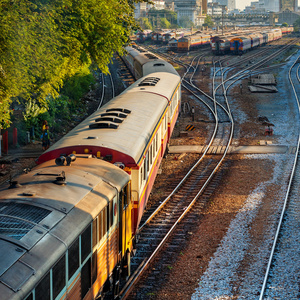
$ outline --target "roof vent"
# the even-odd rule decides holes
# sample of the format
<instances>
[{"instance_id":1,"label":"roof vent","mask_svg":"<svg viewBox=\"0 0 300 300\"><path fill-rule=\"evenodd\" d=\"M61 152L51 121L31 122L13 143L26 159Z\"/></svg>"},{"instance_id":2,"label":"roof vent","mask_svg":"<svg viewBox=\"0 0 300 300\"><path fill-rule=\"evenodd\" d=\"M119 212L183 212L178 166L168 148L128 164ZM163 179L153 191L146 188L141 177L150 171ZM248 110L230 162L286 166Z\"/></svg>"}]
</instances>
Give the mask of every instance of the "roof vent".
<instances>
[{"instance_id":1,"label":"roof vent","mask_svg":"<svg viewBox=\"0 0 300 300\"><path fill-rule=\"evenodd\" d=\"M100 113L100 117L111 117L126 118L127 116L127 114L115 112L110 112L101 114Z\"/></svg>"},{"instance_id":2,"label":"roof vent","mask_svg":"<svg viewBox=\"0 0 300 300\"><path fill-rule=\"evenodd\" d=\"M112 123L97 122L99 123L91 124L90 123L89 128L92 129L116 129L120 126Z\"/></svg>"},{"instance_id":3,"label":"roof vent","mask_svg":"<svg viewBox=\"0 0 300 300\"><path fill-rule=\"evenodd\" d=\"M158 57L150 53L146 53L145 56L150 59L158 59Z\"/></svg>"},{"instance_id":4,"label":"roof vent","mask_svg":"<svg viewBox=\"0 0 300 300\"><path fill-rule=\"evenodd\" d=\"M106 117L102 117L98 118L94 121L96 122L105 121L117 123L122 123L124 120L120 118Z\"/></svg>"},{"instance_id":5,"label":"roof vent","mask_svg":"<svg viewBox=\"0 0 300 300\"><path fill-rule=\"evenodd\" d=\"M146 78L139 83L139 86L155 86L160 79L161 78L153 77L148 77Z\"/></svg>"},{"instance_id":6,"label":"roof vent","mask_svg":"<svg viewBox=\"0 0 300 300\"><path fill-rule=\"evenodd\" d=\"M112 109L107 109L106 112L110 112L115 111L122 112L128 114L132 113L131 112L130 110L121 108L110 108Z\"/></svg>"},{"instance_id":7,"label":"roof vent","mask_svg":"<svg viewBox=\"0 0 300 300\"><path fill-rule=\"evenodd\" d=\"M165 66L165 64L161 63L155 63L154 66L156 67Z\"/></svg>"}]
</instances>

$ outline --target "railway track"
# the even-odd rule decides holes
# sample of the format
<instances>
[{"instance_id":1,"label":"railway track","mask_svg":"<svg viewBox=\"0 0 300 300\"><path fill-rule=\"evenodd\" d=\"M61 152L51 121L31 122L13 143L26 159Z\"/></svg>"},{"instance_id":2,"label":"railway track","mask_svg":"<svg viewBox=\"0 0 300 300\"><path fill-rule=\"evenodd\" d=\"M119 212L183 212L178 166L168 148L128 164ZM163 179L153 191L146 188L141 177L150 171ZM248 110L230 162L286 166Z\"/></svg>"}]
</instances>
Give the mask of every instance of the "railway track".
<instances>
[{"instance_id":1,"label":"railway track","mask_svg":"<svg viewBox=\"0 0 300 300\"><path fill-rule=\"evenodd\" d=\"M142 251L137 253L136 257L133 261L134 275L122 289L120 296L123 298L130 298L131 292L134 288L134 285L139 281L141 276L149 266L161 249L169 245L168 250L172 253L178 251L176 244L182 243L185 239L185 235L179 230L174 231L175 227L184 226L183 215L179 211L184 211L185 216L184 220L193 219L197 218L193 214L185 215L193 205L199 205L200 209L197 213L199 217L199 212L205 203L201 200L196 202L196 200L199 196L197 192L195 197L195 190L193 187L197 185L194 181L193 183L186 179L181 180L183 190L175 188L166 201L172 199L171 203L176 201L174 199L178 198L174 207L163 204L146 212L144 217L146 220L140 230L140 243L138 247L142 246ZM244 77L248 69L237 73L235 78L232 76L226 79L223 78L224 74L221 64L219 70L222 78L221 82L218 86L213 88L215 94L218 89L222 87L224 96L230 87L237 81ZM199 168L199 174L194 176L200 181L201 174L208 179L209 177L203 170L209 171L210 164L205 164L210 158L200 158L204 161ZM147 282L146 291L151 294L151 289L156 285L155 272L153 269L151 275L147 277ZM212 101L214 109L217 106L221 107L220 102L214 97L209 96L209 101ZM185 202L186 196L182 197L181 193L185 196L188 192L193 200L190 204ZM257 68L269 60L264 60L259 63L252 65L253 69ZM173 234L177 237L170 242L166 240ZM227 108L223 109L226 116ZM230 81L226 88L224 84ZM162 229L157 229L158 223ZM198 67L194 67L194 73ZM190 85L194 85L191 79ZM183 206L179 206L178 200ZM137 297L133 293L132 298ZM201 182L204 187L206 183ZM273 54L269 59L274 58ZM222 115L219 113L218 118ZM165 227L169 227L167 231ZM277 55L281 54L278 51ZM206 187L210 185L207 183ZM200 193L201 187L198 191ZM157 247L152 246L155 244ZM185 181L187 185L185 187ZM172 220L170 224L168 222Z\"/></svg>"},{"instance_id":2,"label":"railway track","mask_svg":"<svg viewBox=\"0 0 300 300\"><path fill-rule=\"evenodd\" d=\"M215 139L215 134L212 135L207 149L195 164L181 180L170 194L158 207L154 207L146 213L143 218L144 222L139 229L137 251L131 262L131 270L133 274L127 282L121 283L121 290L118 296L125 300L129 296L136 284L158 254L166 244L170 237L175 231L180 223L182 224L189 223L188 219L194 219L204 207L208 200L204 193L212 193L217 185L215 181L212 185L213 178L221 178L216 175L227 153L231 141L233 130L232 126L231 134L225 138L226 149L224 155L216 156L213 159L206 156L209 147ZM216 120L216 129L217 127L217 114L213 111L217 108L215 103L214 108L210 108ZM197 207L197 213L190 213L195 204ZM200 64L198 62L194 68L194 73ZM177 243L178 248L181 245ZM189 214L189 218L185 217Z\"/></svg>"},{"instance_id":3,"label":"railway track","mask_svg":"<svg viewBox=\"0 0 300 300\"><path fill-rule=\"evenodd\" d=\"M300 257L300 234L299 230L300 210L299 198L300 188L300 134L299 134L296 154L295 154L293 167L291 173L289 183L277 228L262 287L259 300L266 299L299 299L300 297L299 283ZM289 78L298 106L299 114L300 112L300 106L296 84L293 83L292 75L292 71L296 69L298 85L300 81L299 74L300 65L296 66L299 62L299 56L289 70Z\"/></svg>"}]
</instances>

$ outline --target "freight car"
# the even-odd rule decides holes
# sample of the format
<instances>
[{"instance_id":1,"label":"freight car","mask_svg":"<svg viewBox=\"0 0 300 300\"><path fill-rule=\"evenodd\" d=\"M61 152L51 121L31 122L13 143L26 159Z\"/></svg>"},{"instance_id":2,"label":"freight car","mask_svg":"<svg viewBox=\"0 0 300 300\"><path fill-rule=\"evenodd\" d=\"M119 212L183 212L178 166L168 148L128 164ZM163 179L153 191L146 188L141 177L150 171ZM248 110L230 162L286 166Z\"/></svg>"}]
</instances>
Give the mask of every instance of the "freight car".
<instances>
[{"instance_id":1,"label":"freight car","mask_svg":"<svg viewBox=\"0 0 300 300\"><path fill-rule=\"evenodd\" d=\"M11 183L10 187L0 190L0 245L1 262L0 267L0 299L53 300L63 299L86 300L102 297L106 290L113 287L114 295L118 295L118 284L121 272L130 275L130 259L134 249L136 233L159 167L167 147L179 112L181 96L181 80L176 71L159 59L160 66L150 58L144 65L142 71L147 74L81 123L39 157L36 168ZM152 73L157 67L162 71L165 66L164 71Z\"/></svg>"}]
</instances>

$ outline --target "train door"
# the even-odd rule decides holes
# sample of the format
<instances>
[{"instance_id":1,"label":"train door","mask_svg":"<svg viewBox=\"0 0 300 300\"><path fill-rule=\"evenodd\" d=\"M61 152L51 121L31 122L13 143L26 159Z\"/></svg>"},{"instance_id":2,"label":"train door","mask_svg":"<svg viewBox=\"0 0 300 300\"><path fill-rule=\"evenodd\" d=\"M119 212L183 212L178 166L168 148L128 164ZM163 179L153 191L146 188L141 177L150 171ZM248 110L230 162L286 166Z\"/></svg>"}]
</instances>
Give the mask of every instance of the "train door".
<instances>
[{"instance_id":1,"label":"train door","mask_svg":"<svg viewBox=\"0 0 300 300\"><path fill-rule=\"evenodd\" d=\"M215 44L216 51L215 49L216 53L218 53L219 55L220 51L220 41L217 41Z\"/></svg>"},{"instance_id":2,"label":"train door","mask_svg":"<svg viewBox=\"0 0 300 300\"><path fill-rule=\"evenodd\" d=\"M234 52L237 53L239 52L239 41L234 41Z\"/></svg>"},{"instance_id":3,"label":"train door","mask_svg":"<svg viewBox=\"0 0 300 300\"><path fill-rule=\"evenodd\" d=\"M126 254L127 249L131 250L132 246L131 247L132 235L132 226L131 221L132 223L131 213L132 209L131 194L131 182L129 182L127 186L123 188L120 194L120 229L119 248L122 252L122 256L123 258Z\"/></svg>"}]
</instances>

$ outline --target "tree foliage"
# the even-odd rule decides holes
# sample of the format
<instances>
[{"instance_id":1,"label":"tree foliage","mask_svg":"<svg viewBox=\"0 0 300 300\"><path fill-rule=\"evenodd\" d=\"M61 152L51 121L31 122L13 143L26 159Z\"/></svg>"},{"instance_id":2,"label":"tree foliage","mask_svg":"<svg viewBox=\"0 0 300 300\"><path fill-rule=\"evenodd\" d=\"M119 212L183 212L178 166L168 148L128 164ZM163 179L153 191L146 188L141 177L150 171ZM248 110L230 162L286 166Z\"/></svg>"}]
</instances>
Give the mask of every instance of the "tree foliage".
<instances>
[{"instance_id":1,"label":"tree foliage","mask_svg":"<svg viewBox=\"0 0 300 300\"><path fill-rule=\"evenodd\" d=\"M194 27L194 23L192 22L188 16L184 16L180 18L179 21L179 25L183 28L189 28Z\"/></svg>"},{"instance_id":2,"label":"tree foliage","mask_svg":"<svg viewBox=\"0 0 300 300\"><path fill-rule=\"evenodd\" d=\"M152 30L152 25L149 20L148 18L139 18L138 22L139 22L141 28L144 29L148 29Z\"/></svg>"},{"instance_id":3,"label":"tree foliage","mask_svg":"<svg viewBox=\"0 0 300 300\"><path fill-rule=\"evenodd\" d=\"M213 27L214 25L214 21L213 23L212 19L210 15L207 15L204 21L203 27L204 26Z\"/></svg>"},{"instance_id":4,"label":"tree foliage","mask_svg":"<svg viewBox=\"0 0 300 300\"><path fill-rule=\"evenodd\" d=\"M148 2L141 0L86 0L82 1L74 0L0 0L0 7L0 100L1 104L0 113L0 129L9 126L10 112L9 108L13 99L31 103L47 107L47 101L58 96L61 87L66 79L71 77L84 67L93 65L99 67L104 73L108 71L107 65L115 51L122 52L122 46L127 43L131 31L137 28L133 15L135 2Z\"/></svg>"},{"instance_id":5,"label":"tree foliage","mask_svg":"<svg viewBox=\"0 0 300 300\"><path fill-rule=\"evenodd\" d=\"M160 20L160 24L161 28L167 29L171 27L171 23L165 18L161 18Z\"/></svg>"}]
</instances>

